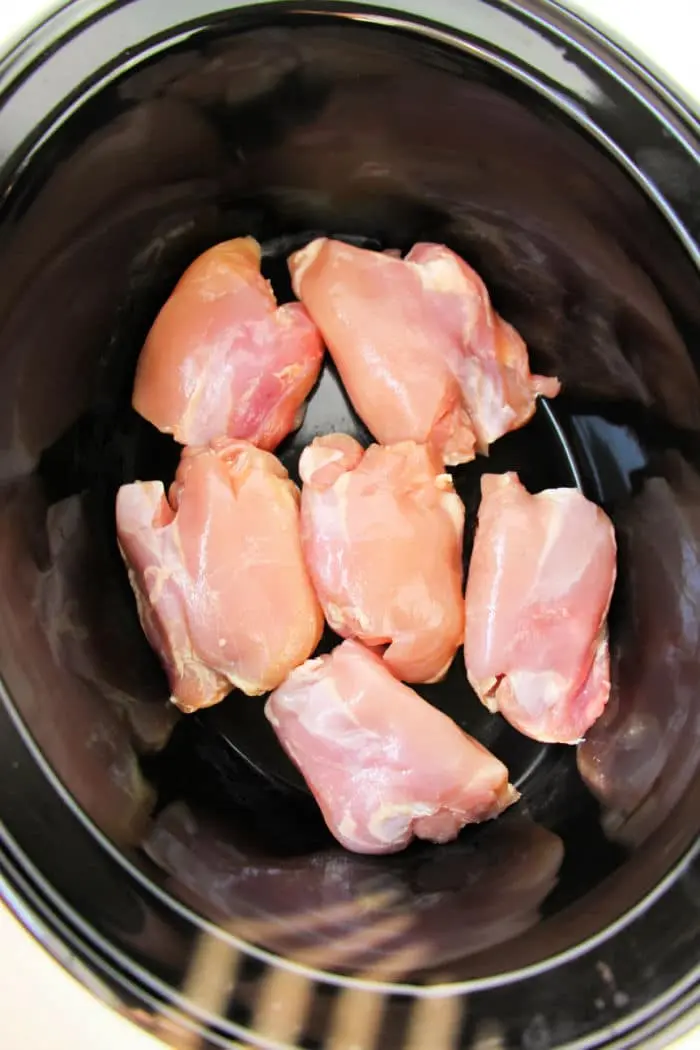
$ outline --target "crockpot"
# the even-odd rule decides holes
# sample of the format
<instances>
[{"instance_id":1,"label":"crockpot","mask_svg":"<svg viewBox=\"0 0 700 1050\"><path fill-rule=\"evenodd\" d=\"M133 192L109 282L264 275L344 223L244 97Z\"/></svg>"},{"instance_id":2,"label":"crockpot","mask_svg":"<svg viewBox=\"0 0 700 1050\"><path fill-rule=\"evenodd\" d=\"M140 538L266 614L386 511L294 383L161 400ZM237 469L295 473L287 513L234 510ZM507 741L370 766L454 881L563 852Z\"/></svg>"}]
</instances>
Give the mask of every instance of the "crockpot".
<instances>
[{"instance_id":1,"label":"crockpot","mask_svg":"<svg viewBox=\"0 0 700 1050\"><path fill-rule=\"evenodd\" d=\"M700 689L700 173L697 118L661 81L600 34L548 0L384 0L380 3L187 0L73 1L36 28L0 63L0 889L19 918L96 989L136 1020L180 1045L353 1050L434 1050L656 1046L697 1022L700 945ZM535 746L489 715L465 692L452 715L508 763L523 801L498 822L467 831L448 847L416 846L393 858L363 858L336 849L260 727L259 701L234 696L212 711L180 718L167 706L163 675L143 639L116 546L112 506L123 481L172 475L175 445L136 417L129 405L135 362L152 319L187 263L217 240L246 233L262 240L268 274L285 295L284 257L318 232L401 251L420 239L445 242L483 274L498 310L523 333L538 371L560 376L564 393L527 428L494 448L489 469L519 469L532 488L576 483L611 514L619 538L619 578L610 615L613 690L606 713L579 747ZM342 422L342 398L330 380L315 393L303 429L281 452L291 462L305 440ZM481 463L462 486L472 527L474 483Z\"/></svg>"}]
</instances>

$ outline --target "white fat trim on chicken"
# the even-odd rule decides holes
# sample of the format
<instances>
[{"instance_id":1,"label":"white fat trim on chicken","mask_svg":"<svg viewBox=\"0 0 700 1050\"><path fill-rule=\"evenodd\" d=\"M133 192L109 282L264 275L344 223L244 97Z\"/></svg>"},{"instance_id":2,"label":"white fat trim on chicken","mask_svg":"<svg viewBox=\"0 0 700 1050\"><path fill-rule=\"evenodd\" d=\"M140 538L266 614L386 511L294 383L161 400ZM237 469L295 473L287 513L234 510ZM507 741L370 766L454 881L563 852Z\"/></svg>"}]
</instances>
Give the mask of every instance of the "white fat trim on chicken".
<instances>
[{"instance_id":1,"label":"white fat trim on chicken","mask_svg":"<svg viewBox=\"0 0 700 1050\"><path fill-rule=\"evenodd\" d=\"M371 835L380 842L393 843L400 840L409 832L412 822L417 818L434 816L439 808L433 805L418 803L381 805L377 811L369 818L368 829Z\"/></svg>"},{"instance_id":2,"label":"white fat trim on chicken","mask_svg":"<svg viewBox=\"0 0 700 1050\"><path fill-rule=\"evenodd\" d=\"M419 262L408 260L404 261L418 276L423 287L429 291L463 296L473 294L471 285L467 282L463 273L452 257L446 253L433 258Z\"/></svg>"},{"instance_id":3,"label":"white fat trim on chicken","mask_svg":"<svg viewBox=\"0 0 700 1050\"><path fill-rule=\"evenodd\" d=\"M298 299L302 299L301 290L301 284L307 270L313 263L316 259L326 241L326 238L318 238L296 253L294 257L294 273L292 279L292 286L294 293Z\"/></svg>"},{"instance_id":4,"label":"white fat trim on chicken","mask_svg":"<svg viewBox=\"0 0 700 1050\"><path fill-rule=\"evenodd\" d=\"M511 672L506 676L514 696L526 712L535 717L539 716L545 711L550 711L562 702L567 696L570 690L571 682L560 674L554 671L534 671L520 670Z\"/></svg>"}]
</instances>

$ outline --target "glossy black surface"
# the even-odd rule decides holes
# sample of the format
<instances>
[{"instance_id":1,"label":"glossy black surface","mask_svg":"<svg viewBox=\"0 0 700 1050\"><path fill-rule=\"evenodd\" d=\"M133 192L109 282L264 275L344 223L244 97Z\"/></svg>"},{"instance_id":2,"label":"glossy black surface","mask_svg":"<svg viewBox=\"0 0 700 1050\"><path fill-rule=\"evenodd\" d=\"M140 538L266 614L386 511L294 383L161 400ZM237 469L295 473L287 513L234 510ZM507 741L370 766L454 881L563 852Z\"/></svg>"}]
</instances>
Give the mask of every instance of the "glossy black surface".
<instances>
[{"instance_id":1,"label":"glossy black surface","mask_svg":"<svg viewBox=\"0 0 700 1050\"><path fill-rule=\"evenodd\" d=\"M529 1048L634 1043L694 1005L700 937L697 860L700 625L700 426L697 136L693 117L631 63L551 6L408 0L377 13L360 4L257 5L135 0L87 18L87 5L72 3L0 68L2 187L0 238L0 669L7 693L0 715L0 867L15 901L136 1006L178 1015L173 1024L206 1028L212 1046L236 1038L262 1046L320 1047L342 1037L366 1049L414 1046L421 1023L448 1048L480 1043ZM176 722L163 705L163 680L140 634L110 525L112 497L120 481L171 473L175 449L127 408L134 365L147 328L180 272L206 245L238 233L254 233L267 244L270 273L282 289L281 255L310 231L328 231L405 249L418 238L446 241L480 269L499 309L528 339L535 369L560 375L566 392L524 431L497 444L489 461L461 468L456 479L473 523L479 470L518 468L534 488L577 481L613 515L620 542L620 578L610 619L616 685L608 711L581 749L541 748L520 738L465 695L460 668L430 697L508 760L525 796L517 811L443 849L418 846L389 861L352 857L333 847L305 795L280 779L264 740L235 753L253 702L237 696L202 716ZM319 430L357 425L327 369L301 431L281 453L292 468L301 444ZM426 1021L420 990L435 983L453 987Z\"/></svg>"}]
</instances>

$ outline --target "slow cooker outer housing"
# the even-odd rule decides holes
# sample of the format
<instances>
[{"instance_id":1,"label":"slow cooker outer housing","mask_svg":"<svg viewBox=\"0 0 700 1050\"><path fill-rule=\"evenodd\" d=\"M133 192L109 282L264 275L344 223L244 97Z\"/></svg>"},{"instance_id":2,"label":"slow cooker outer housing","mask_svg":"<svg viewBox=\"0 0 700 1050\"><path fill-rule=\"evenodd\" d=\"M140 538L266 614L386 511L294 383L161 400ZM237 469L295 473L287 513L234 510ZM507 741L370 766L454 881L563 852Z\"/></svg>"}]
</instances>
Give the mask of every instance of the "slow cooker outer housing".
<instances>
[{"instance_id":1,"label":"slow cooker outer housing","mask_svg":"<svg viewBox=\"0 0 700 1050\"><path fill-rule=\"evenodd\" d=\"M640 899L613 918L602 902L599 935L539 963L466 982L458 989L415 990L346 979L324 979L299 967L279 965L265 952L253 953L163 892L127 854L120 852L75 803L33 741L30 730L5 694L0 709L0 869L6 899L49 946L68 945L76 958L135 1011L142 1008L171 1018L176 1027L206 1032L213 1046L239 1039L259 1046L321 1045L326 1024L345 996L357 1014L376 1014L375 1046L400 1046L425 994L440 999L434 1018L448 1017L446 1045L524 1046L531 1050L560 1046L640 1045L696 1018L700 922L699 864L694 834L698 781L693 780L638 869ZM427 39L447 44L519 81L592 135L655 205L681 246L687 265L698 266L698 125L693 115L654 77L577 19L549 3L497 4L443 0L371 6L348 2L303 5L305 17L316 13L361 24L417 30ZM236 19L293 18L299 8L272 0L254 5L137 0L123 4L70 3L7 55L0 69L2 189L6 223L19 224L32 196L23 201L23 177L73 111L91 104L106 83L170 47L174 41L197 43L199 33L236 28ZM307 1002L307 1011L285 1032L261 1031L261 1003L277 988L281 1000ZM203 958L229 976L217 995L196 985L197 967ZM151 958L148 932L175 947L166 965ZM11 265L0 241L0 267Z\"/></svg>"}]
</instances>

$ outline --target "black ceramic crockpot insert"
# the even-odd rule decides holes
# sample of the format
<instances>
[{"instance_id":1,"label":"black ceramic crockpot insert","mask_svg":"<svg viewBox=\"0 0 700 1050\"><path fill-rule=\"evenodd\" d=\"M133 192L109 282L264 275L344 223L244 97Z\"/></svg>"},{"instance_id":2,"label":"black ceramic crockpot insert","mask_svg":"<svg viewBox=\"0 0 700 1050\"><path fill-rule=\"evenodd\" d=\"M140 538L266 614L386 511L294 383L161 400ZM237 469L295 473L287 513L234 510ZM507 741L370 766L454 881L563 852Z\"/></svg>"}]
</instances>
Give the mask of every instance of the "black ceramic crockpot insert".
<instances>
[{"instance_id":1,"label":"black ceramic crockpot insert","mask_svg":"<svg viewBox=\"0 0 700 1050\"><path fill-rule=\"evenodd\" d=\"M553 3L479 0L406 0L379 4L131 0L110 5L79 0L60 9L6 55L0 66L0 843L0 884L9 903L53 951L110 1001L159 1033L214 1046L443 1050L652 1045L694 1022L700 945L700 869L697 862L700 633L700 329L698 125L691 111L633 59ZM235 696L208 712L182 719L163 706L164 679L142 636L114 540L113 495L124 480L172 476L176 447L135 415L128 404L136 359L149 324L186 264L216 240L251 232L264 243L264 266L281 299L290 296L284 259L290 250L320 231L374 247L407 248L418 239L445 242L483 274L498 309L528 341L534 370L561 377L564 392L523 430L496 443L489 458L453 471L473 535L481 471L517 469L531 489L578 484L614 518L620 549L620 576L610 617L614 686L607 713L578 749L537 745L486 713L466 687L459 657L446 682L423 693L507 762L524 800L498 822L466 831L449 847L418 845L391 859L352 856L336 847L260 719L261 700ZM301 448L316 434L340 428L369 440L327 364L301 429L279 451L293 474Z\"/></svg>"}]
</instances>

